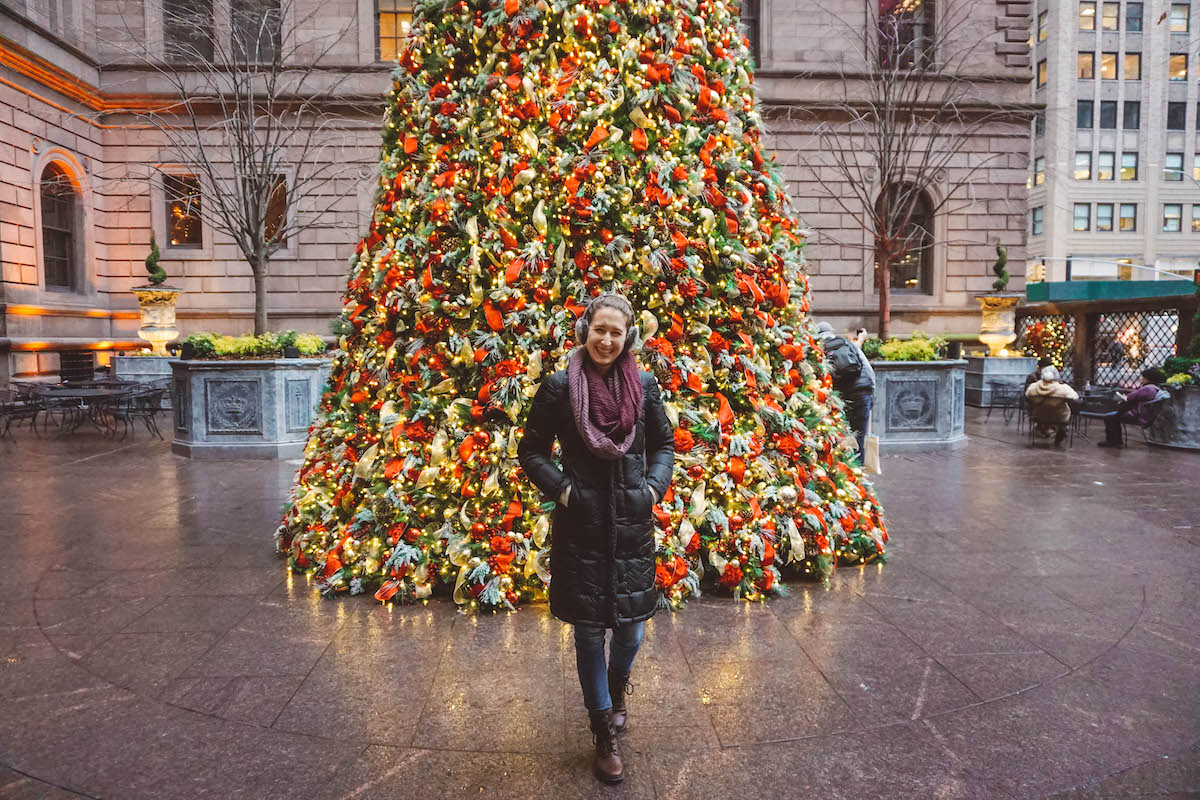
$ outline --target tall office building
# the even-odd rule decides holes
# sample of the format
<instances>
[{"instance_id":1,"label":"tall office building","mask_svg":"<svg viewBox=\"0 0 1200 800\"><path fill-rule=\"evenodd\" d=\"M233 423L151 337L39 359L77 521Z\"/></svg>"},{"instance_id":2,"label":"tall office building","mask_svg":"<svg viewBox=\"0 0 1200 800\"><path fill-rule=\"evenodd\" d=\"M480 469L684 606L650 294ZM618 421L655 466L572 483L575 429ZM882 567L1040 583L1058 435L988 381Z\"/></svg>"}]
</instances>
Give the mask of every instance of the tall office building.
<instances>
[{"instance_id":1,"label":"tall office building","mask_svg":"<svg viewBox=\"0 0 1200 800\"><path fill-rule=\"evenodd\" d=\"M1200 148L1197 144L1200 87L1200 4L1159 0L1037 0L1033 38L1034 101L1046 105L1035 120L1031 157L1029 228L1029 276L1049 280L1151 280L1190 275L1200 256Z\"/></svg>"}]
</instances>

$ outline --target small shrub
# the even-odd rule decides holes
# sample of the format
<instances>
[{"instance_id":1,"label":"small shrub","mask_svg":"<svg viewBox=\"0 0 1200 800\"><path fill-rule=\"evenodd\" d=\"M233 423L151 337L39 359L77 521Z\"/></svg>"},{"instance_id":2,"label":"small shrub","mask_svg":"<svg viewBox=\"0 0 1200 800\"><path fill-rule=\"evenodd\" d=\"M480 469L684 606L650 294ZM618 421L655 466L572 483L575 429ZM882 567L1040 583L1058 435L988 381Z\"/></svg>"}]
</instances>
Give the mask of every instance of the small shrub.
<instances>
[{"instance_id":1,"label":"small shrub","mask_svg":"<svg viewBox=\"0 0 1200 800\"><path fill-rule=\"evenodd\" d=\"M1187 357L1171 357L1166 359L1162 367L1163 372L1168 375L1173 375L1181 373L1188 373L1195 367L1200 364L1200 357L1189 358Z\"/></svg>"},{"instance_id":2,"label":"small shrub","mask_svg":"<svg viewBox=\"0 0 1200 800\"><path fill-rule=\"evenodd\" d=\"M894 338L890 339L881 346L881 354L883 359L889 361L930 361L937 360L940 354L947 344L947 340L941 337L931 337L921 331L915 331L909 339L905 340Z\"/></svg>"},{"instance_id":3,"label":"small shrub","mask_svg":"<svg viewBox=\"0 0 1200 800\"><path fill-rule=\"evenodd\" d=\"M318 356L324 353L326 349L326 342L319 336L313 333L299 334L295 341L295 345L299 350L302 356L311 357Z\"/></svg>"},{"instance_id":4,"label":"small shrub","mask_svg":"<svg viewBox=\"0 0 1200 800\"><path fill-rule=\"evenodd\" d=\"M267 333L257 336L249 335L235 336L221 335L211 332L204 332L193 334L183 341L192 344L197 359L239 359L273 357L282 357L284 347L296 346L304 357L321 355L327 347L321 337L311 333L299 334L293 330L280 333Z\"/></svg>"},{"instance_id":5,"label":"small shrub","mask_svg":"<svg viewBox=\"0 0 1200 800\"><path fill-rule=\"evenodd\" d=\"M871 337L864 341L862 345L862 350L869 360L879 360L882 356L882 352L883 342L877 337Z\"/></svg>"},{"instance_id":6,"label":"small shrub","mask_svg":"<svg viewBox=\"0 0 1200 800\"><path fill-rule=\"evenodd\" d=\"M216 343L219 337L216 333L210 332L199 332L191 335L184 340L184 342L192 345L196 358L209 359L217 357L216 347Z\"/></svg>"}]
</instances>

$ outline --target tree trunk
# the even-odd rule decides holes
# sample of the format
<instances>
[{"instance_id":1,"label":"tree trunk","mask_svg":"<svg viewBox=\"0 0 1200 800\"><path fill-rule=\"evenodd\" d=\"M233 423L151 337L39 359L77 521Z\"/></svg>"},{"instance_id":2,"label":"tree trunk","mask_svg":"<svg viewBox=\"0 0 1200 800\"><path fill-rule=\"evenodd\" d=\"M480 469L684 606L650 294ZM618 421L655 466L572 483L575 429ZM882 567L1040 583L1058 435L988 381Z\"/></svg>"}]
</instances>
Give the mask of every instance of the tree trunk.
<instances>
[{"instance_id":1,"label":"tree trunk","mask_svg":"<svg viewBox=\"0 0 1200 800\"><path fill-rule=\"evenodd\" d=\"M254 334L257 336L268 332L268 320L266 300L266 283L267 267L266 260L262 259L258 264L253 265L253 273L255 300Z\"/></svg>"},{"instance_id":2,"label":"tree trunk","mask_svg":"<svg viewBox=\"0 0 1200 800\"><path fill-rule=\"evenodd\" d=\"M890 329L890 277L891 259L885 256L879 259L879 268L877 272L879 301L878 330L879 339L884 342L888 340Z\"/></svg>"}]
</instances>

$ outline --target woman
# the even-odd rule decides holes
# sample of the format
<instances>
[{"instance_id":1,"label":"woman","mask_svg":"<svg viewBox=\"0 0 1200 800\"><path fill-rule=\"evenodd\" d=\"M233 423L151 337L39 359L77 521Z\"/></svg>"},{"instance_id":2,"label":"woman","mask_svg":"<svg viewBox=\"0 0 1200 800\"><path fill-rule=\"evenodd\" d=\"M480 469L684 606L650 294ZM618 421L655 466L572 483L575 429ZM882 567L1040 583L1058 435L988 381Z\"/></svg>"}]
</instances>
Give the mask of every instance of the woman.
<instances>
[{"instance_id":1,"label":"woman","mask_svg":"<svg viewBox=\"0 0 1200 800\"><path fill-rule=\"evenodd\" d=\"M519 449L519 460L528 478L549 498L558 501L553 517L552 577L549 590L551 613L573 626L578 670L596 748L592 769L600 780L611 784L623 780L623 767L615 735L624 728L627 714L625 702L631 668L642 639L643 624L657 609L652 508L669 488L674 458L673 435L654 377L638 369L632 351L637 335L632 307L623 296L610 294L594 298L577 324L576 341L582 344L569 355L568 369L545 377L534 399ZM611 663L605 664L605 628L612 628ZM550 457L555 438L561 443L561 469Z\"/></svg>"}]
</instances>

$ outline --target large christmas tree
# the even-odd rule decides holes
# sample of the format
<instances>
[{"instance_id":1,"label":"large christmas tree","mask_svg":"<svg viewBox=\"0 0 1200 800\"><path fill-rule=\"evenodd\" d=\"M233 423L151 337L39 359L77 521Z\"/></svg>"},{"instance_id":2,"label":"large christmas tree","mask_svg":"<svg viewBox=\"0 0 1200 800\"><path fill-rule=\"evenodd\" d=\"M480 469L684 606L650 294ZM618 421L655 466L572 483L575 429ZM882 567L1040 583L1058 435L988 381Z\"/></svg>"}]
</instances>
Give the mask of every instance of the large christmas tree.
<instances>
[{"instance_id":1,"label":"large christmas tree","mask_svg":"<svg viewBox=\"0 0 1200 800\"><path fill-rule=\"evenodd\" d=\"M591 295L621 291L640 312L641 364L657 375L676 437L675 486L655 508L662 601L676 605L697 591L706 568L733 594L752 599L780 590L780 568L811 577L881 557L886 536L879 505L843 441L845 426L808 313L810 292L802 267L803 240L776 166L762 153L749 47L738 29L737 5L719 0L437 0L417 3L413 32L394 72L383 136L380 188L372 222L352 261L332 372L277 541L295 569L307 571L327 591L372 592L382 601L423 598L443 584L469 607L505 608L541 593L550 575L549 504L525 479L515 458L523 420L541 377L565 366L576 318Z\"/></svg>"}]
</instances>

